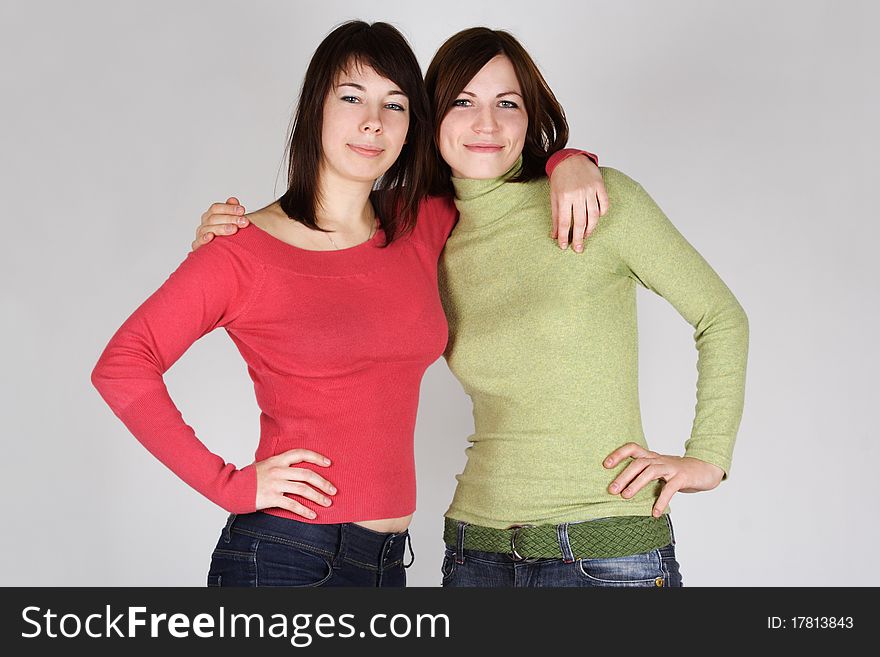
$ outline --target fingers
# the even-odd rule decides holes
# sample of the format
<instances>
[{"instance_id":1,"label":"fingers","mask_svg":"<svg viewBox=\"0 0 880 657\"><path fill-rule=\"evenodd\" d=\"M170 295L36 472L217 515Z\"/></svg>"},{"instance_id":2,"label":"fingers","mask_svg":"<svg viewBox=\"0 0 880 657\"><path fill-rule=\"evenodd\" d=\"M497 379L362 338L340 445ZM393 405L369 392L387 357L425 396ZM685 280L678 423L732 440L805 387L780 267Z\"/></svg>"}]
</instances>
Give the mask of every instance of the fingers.
<instances>
[{"instance_id":1,"label":"fingers","mask_svg":"<svg viewBox=\"0 0 880 657\"><path fill-rule=\"evenodd\" d=\"M643 459L638 459L635 463L642 464L642 468L636 477L622 488L620 495L625 499L631 498L643 488L651 482L669 475L668 471L660 464L655 463L651 463ZM619 486L624 486L619 477L616 481Z\"/></svg>"},{"instance_id":2,"label":"fingers","mask_svg":"<svg viewBox=\"0 0 880 657\"><path fill-rule=\"evenodd\" d=\"M238 231L239 227L237 224L224 223L222 224L203 224L199 226L196 232L196 242L203 244L206 243L216 235L231 235Z\"/></svg>"},{"instance_id":3,"label":"fingers","mask_svg":"<svg viewBox=\"0 0 880 657\"><path fill-rule=\"evenodd\" d=\"M203 223L209 224L226 223L230 223L234 222L240 226L247 225L248 219L244 216L245 211L243 206L234 206L217 204L220 208L216 211L207 213L204 217Z\"/></svg>"},{"instance_id":4,"label":"fingers","mask_svg":"<svg viewBox=\"0 0 880 657\"><path fill-rule=\"evenodd\" d=\"M299 481L306 482L330 495L336 494L337 490L333 484L326 479L314 472L310 470L302 468L288 468L288 472L286 478L291 481Z\"/></svg>"},{"instance_id":5,"label":"fingers","mask_svg":"<svg viewBox=\"0 0 880 657\"><path fill-rule=\"evenodd\" d=\"M295 495L326 507L332 504L331 496L337 493L335 486L328 480L307 468L290 467L297 463L310 463L324 467L331 465L330 459L312 450L296 448L287 451L257 463L257 509L272 508L283 508L303 517L311 519L317 517L316 513L288 495Z\"/></svg>"},{"instance_id":6,"label":"fingers","mask_svg":"<svg viewBox=\"0 0 880 657\"><path fill-rule=\"evenodd\" d=\"M555 240L557 237L558 232L558 228L559 208L556 196L555 194L551 194L551 213L552 217L551 228L551 238Z\"/></svg>"},{"instance_id":7,"label":"fingers","mask_svg":"<svg viewBox=\"0 0 880 657\"><path fill-rule=\"evenodd\" d=\"M200 228L207 226L217 226L226 225L234 227L243 227L249 224L249 219L245 216L245 209L242 205L238 204L236 198L232 197L228 201L236 201L234 205L228 202L226 204L218 203L212 204L206 212L202 214L200 222Z\"/></svg>"},{"instance_id":8,"label":"fingers","mask_svg":"<svg viewBox=\"0 0 880 657\"><path fill-rule=\"evenodd\" d=\"M597 199L600 209L599 216L604 216L607 212L610 206L608 196L604 184L601 184L597 190Z\"/></svg>"},{"instance_id":9,"label":"fingers","mask_svg":"<svg viewBox=\"0 0 880 657\"><path fill-rule=\"evenodd\" d=\"M302 482L288 482L281 485L280 489L282 493L288 493L309 499L325 507L329 507L332 503L331 499L314 488Z\"/></svg>"},{"instance_id":10,"label":"fingers","mask_svg":"<svg viewBox=\"0 0 880 657\"><path fill-rule=\"evenodd\" d=\"M286 496L289 494L298 495L302 498L309 499L323 506L330 506L331 500L306 484L301 482L288 480L290 467L278 466L261 472L258 468L257 499L256 510L271 508L283 508L309 519L313 519L317 517L316 513L296 500Z\"/></svg>"},{"instance_id":11,"label":"fingers","mask_svg":"<svg viewBox=\"0 0 880 657\"><path fill-rule=\"evenodd\" d=\"M271 472L274 506L285 508L305 517L312 518L317 517L315 513L295 500L287 497L288 494L307 499L325 507L331 506L332 500L328 495L333 495L338 491L329 481L309 470L301 468L293 468L288 465L277 465ZM291 450L282 456L290 455L290 452L304 452L303 456L324 462L324 457L308 450ZM306 460L297 456L297 462L303 462ZM283 463L286 459L279 459L279 463ZM295 503L295 508L288 503Z\"/></svg>"},{"instance_id":12,"label":"fingers","mask_svg":"<svg viewBox=\"0 0 880 657\"><path fill-rule=\"evenodd\" d=\"M191 244L191 250L194 251L204 244L208 243L214 237L213 233L206 233L204 238L200 239L198 236Z\"/></svg>"},{"instance_id":13,"label":"fingers","mask_svg":"<svg viewBox=\"0 0 880 657\"><path fill-rule=\"evenodd\" d=\"M620 473L617 476L608 487L609 492L616 495L621 493L650 463L644 459L635 459Z\"/></svg>"},{"instance_id":14,"label":"fingers","mask_svg":"<svg viewBox=\"0 0 880 657\"><path fill-rule=\"evenodd\" d=\"M232 218L242 218L245 213L245 208L239 203L213 203L202 216L201 221L203 225L207 223L222 223L237 222L237 220ZM229 201L237 200L231 197Z\"/></svg>"},{"instance_id":15,"label":"fingers","mask_svg":"<svg viewBox=\"0 0 880 657\"><path fill-rule=\"evenodd\" d=\"M604 467L609 468L616 467L624 458L632 458L653 457L658 455L654 452L650 451L635 442L628 442L615 450L607 457L603 463Z\"/></svg>"},{"instance_id":16,"label":"fingers","mask_svg":"<svg viewBox=\"0 0 880 657\"><path fill-rule=\"evenodd\" d=\"M202 216L200 228L207 227L214 227L224 225L243 227L247 226L249 222L248 218L239 214L232 214L224 212L217 212L213 213L207 213Z\"/></svg>"},{"instance_id":17,"label":"fingers","mask_svg":"<svg viewBox=\"0 0 880 657\"><path fill-rule=\"evenodd\" d=\"M574 218L572 237L572 244L573 250L577 253L581 253L583 250L584 235L587 227L587 209L585 203L581 202L575 202L572 207L572 211Z\"/></svg>"},{"instance_id":18,"label":"fingers","mask_svg":"<svg viewBox=\"0 0 880 657\"><path fill-rule=\"evenodd\" d=\"M287 466L301 462L307 462L322 466L329 466L331 462L330 459L318 453L307 449L297 448L281 453L276 456L280 462Z\"/></svg>"},{"instance_id":19,"label":"fingers","mask_svg":"<svg viewBox=\"0 0 880 657\"><path fill-rule=\"evenodd\" d=\"M659 517L666 509L674 494L678 492L680 484L678 477L671 477L663 486L661 492L657 499L653 508L652 515L655 517Z\"/></svg>"},{"instance_id":20,"label":"fingers","mask_svg":"<svg viewBox=\"0 0 880 657\"><path fill-rule=\"evenodd\" d=\"M201 246L209 242L217 235L225 236L234 234L240 229L250 224L248 218L244 216L245 210L236 197L229 197L226 203L213 203L206 212L202 214L199 227L197 228L195 240L191 244L191 248L194 252Z\"/></svg>"},{"instance_id":21,"label":"fingers","mask_svg":"<svg viewBox=\"0 0 880 657\"><path fill-rule=\"evenodd\" d=\"M300 494L323 504L324 495L317 491L321 491L327 495L335 495L337 491L336 487L329 481L312 470L304 468L292 468L293 464L306 462L325 467L330 465L330 459L312 450L298 448L290 450L276 456L278 466L283 470L282 477L288 482L305 482L311 486L301 485L310 490L310 494L306 495L295 490L288 490L284 491ZM300 484L289 484L291 485L298 488ZM327 506L331 500L327 498Z\"/></svg>"},{"instance_id":22,"label":"fingers","mask_svg":"<svg viewBox=\"0 0 880 657\"><path fill-rule=\"evenodd\" d=\"M566 249L568 245L568 239L572 223L572 214L570 205L566 203L562 203L558 215L558 219L557 234L556 238L561 249Z\"/></svg>"},{"instance_id":23,"label":"fingers","mask_svg":"<svg viewBox=\"0 0 880 657\"><path fill-rule=\"evenodd\" d=\"M316 513L298 502L282 495L273 506L278 508L282 508L308 519L314 519L318 516Z\"/></svg>"},{"instance_id":24,"label":"fingers","mask_svg":"<svg viewBox=\"0 0 880 657\"><path fill-rule=\"evenodd\" d=\"M587 198L587 212L588 218L586 230L586 237L589 238L597 226L600 215L600 211L598 198L590 193Z\"/></svg>"},{"instance_id":25,"label":"fingers","mask_svg":"<svg viewBox=\"0 0 880 657\"><path fill-rule=\"evenodd\" d=\"M551 236L559 242L560 248L567 249L568 235L568 228L571 232L571 242L573 250L578 253L582 253L585 240L591 236L598 224L599 219L605 212L600 199L600 191L607 204L607 198L603 188L595 193L588 193L585 198L580 196L576 198L557 201L555 195L551 202L553 217Z\"/></svg>"}]
</instances>

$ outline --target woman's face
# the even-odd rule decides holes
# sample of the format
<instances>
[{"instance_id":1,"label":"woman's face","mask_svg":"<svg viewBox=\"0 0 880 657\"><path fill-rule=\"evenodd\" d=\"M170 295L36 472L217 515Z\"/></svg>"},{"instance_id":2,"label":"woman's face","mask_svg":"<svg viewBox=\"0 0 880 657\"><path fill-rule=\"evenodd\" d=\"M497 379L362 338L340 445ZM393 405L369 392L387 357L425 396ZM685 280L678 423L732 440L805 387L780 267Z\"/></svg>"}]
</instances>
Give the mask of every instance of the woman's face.
<instances>
[{"instance_id":1,"label":"woman's face","mask_svg":"<svg viewBox=\"0 0 880 657\"><path fill-rule=\"evenodd\" d=\"M513 166L522 151L528 126L528 117L524 107L521 88L512 64L506 56L498 55L489 61L467 84L441 122L439 134L439 147L443 158L451 168L453 176L460 178L487 179L501 176Z\"/></svg>"},{"instance_id":2,"label":"woman's face","mask_svg":"<svg viewBox=\"0 0 880 657\"><path fill-rule=\"evenodd\" d=\"M348 180L371 183L385 173L397 159L406 140L409 124L408 98L393 81L383 77L368 65L352 66L340 74L325 99L323 111L322 146L322 173L330 173Z\"/></svg>"}]
</instances>

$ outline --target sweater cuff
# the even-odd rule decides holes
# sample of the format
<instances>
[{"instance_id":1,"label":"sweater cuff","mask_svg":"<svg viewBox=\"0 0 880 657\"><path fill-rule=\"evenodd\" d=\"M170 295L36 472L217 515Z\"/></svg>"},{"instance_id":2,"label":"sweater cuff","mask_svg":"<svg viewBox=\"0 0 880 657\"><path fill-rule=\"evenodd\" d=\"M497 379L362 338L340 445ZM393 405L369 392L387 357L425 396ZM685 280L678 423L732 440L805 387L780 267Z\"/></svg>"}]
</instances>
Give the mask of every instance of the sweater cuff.
<instances>
[{"instance_id":1,"label":"sweater cuff","mask_svg":"<svg viewBox=\"0 0 880 657\"><path fill-rule=\"evenodd\" d=\"M577 149L569 149L561 149L549 157L545 166L545 171L549 177L557 166L566 159L576 155L583 155L587 157L591 160L598 166L599 163L597 155L589 152Z\"/></svg>"},{"instance_id":2,"label":"sweater cuff","mask_svg":"<svg viewBox=\"0 0 880 657\"><path fill-rule=\"evenodd\" d=\"M224 499L221 505L225 510L231 513L242 514L252 513L256 511L256 501L257 483L255 463L238 470L233 471L223 489L223 495Z\"/></svg>"},{"instance_id":3,"label":"sweater cuff","mask_svg":"<svg viewBox=\"0 0 880 657\"><path fill-rule=\"evenodd\" d=\"M706 449L705 445L700 446L686 447L684 456L702 461L716 466L722 469L723 473L722 482L728 478L731 462L730 457L713 450Z\"/></svg>"}]
</instances>

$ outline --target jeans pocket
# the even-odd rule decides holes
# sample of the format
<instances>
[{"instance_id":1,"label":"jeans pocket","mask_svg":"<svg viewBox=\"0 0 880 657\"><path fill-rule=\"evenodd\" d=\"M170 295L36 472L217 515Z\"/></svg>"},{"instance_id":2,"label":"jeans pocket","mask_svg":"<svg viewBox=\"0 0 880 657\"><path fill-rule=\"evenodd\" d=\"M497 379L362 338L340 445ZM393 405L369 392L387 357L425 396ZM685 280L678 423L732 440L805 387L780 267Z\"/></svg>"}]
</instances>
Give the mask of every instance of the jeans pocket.
<instances>
[{"instance_id":1,"label":"jeans pocket","mask_svg":"<svg viewBox=\"0 0 880 657\"><path fill-rule=\"evenodd\" d=\"M296 547L288 544L270 540L261 539L256 548L256 558L257 580L259 586L316 587L325 584L333 575L332 558L312 549Z\"/></svg>"},{"instance_id":2,"label":"jeans pocket","mask_svg":"<svg viewBox=\"0 0 880 657\"><path fill-rule=\"evenodd\" d=\"M251 587L256 586L256 573L255 562L253 553L236 552L227 550L216 549L212 555L207 581L208 586L243 587Z\"/></svg>"},{"instance_id":3,"label":"jeans pocket","mask_svg":"<svg viewBox=\"0 0 880 657\"><path fill-rule=\"evenodd\" d=\"M661 587L667 585L667 576L659 550L655 549L648 552L620 557L590 559L590 558L579 559L575 564L578 573L598 586L621 587Z\"/></svg>"}]
</instances>

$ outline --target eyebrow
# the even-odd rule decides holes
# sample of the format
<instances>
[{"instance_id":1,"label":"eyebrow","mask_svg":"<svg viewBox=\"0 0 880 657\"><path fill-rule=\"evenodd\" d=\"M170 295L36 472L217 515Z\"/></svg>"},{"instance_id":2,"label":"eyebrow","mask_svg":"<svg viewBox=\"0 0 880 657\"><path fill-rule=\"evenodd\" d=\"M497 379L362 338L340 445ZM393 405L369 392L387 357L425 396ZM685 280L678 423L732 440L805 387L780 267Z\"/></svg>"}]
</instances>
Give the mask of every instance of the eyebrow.
<instances>
[{"instance_id":1,"label":"eyebrow","mask_svg":"<svg viewBox=\"0 0 880 657\"><path fill-rule=\"evenodd\" d=\"M510 90L497 94L495 98L500 98L504 96L511 95L516 95L523 99L522 94L516 91ZM462 89L462 94L468 95L472 97L476 97L476 94Z\"/></svg>"},{"instance_id":2,"label":"eyebrow","mask_svg":"<svg viewBox=\"0 0 880 657\"><path fill-rule=\"evenodd\" d=\"M366 92L366 88L362 85L356 83L350 82L343 82L336 85L336 88L346 86L355 88L363 92ZM404 92L396 89L392 89L385 94L388 95L396 95L407 96Z\"/></svg>"}]
</instances>

